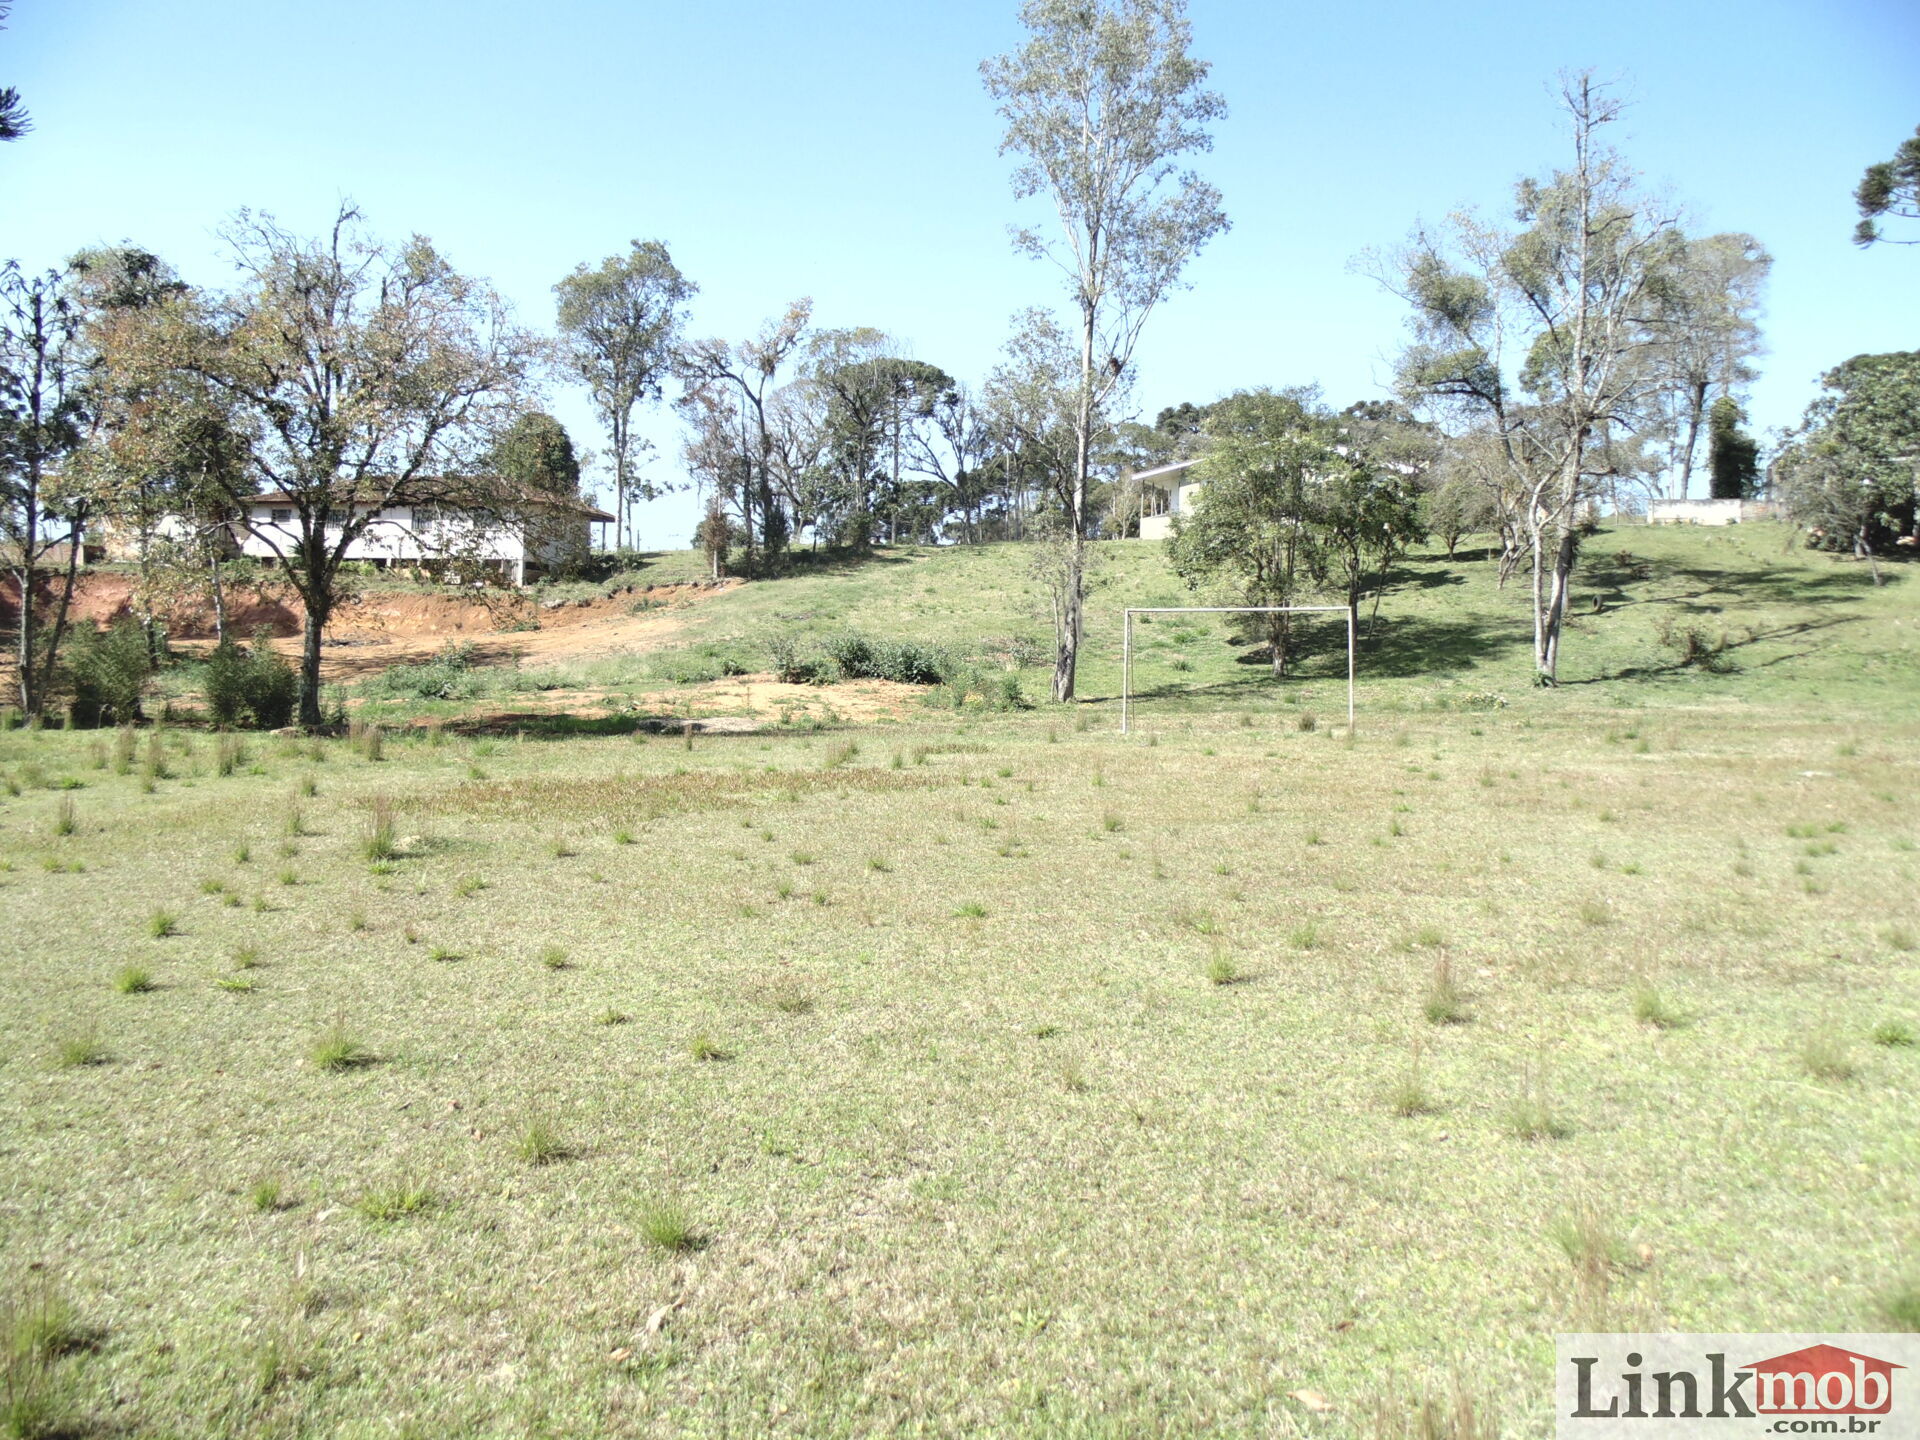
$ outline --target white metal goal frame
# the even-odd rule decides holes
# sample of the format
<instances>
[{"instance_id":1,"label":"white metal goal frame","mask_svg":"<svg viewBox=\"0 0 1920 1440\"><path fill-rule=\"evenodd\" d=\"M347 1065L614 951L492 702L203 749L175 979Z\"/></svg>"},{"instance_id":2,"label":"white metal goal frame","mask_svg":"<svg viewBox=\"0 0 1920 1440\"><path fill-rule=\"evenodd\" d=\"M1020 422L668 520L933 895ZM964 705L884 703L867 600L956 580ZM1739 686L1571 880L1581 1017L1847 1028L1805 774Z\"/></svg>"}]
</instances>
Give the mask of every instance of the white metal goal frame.
<instances>
[{"instance_id":1,"label":"white metal goal frame","mask_svg":"<svg viewBox=\"0 0 1920 1440\"><path fill-rule=\"evenodd\" d=\"M1352 608L1344 605L1329 606L1235 606L1213 607L1130 607L1123 610L1123 644L1121 733L1130 733L1133 650L1131 636L1134 615L1150 614L1226 613L1257 614L1342 612L1347 616L1348 664L1348 731L1353 732L1355 720L1355 674L1356 630Z\"/></svg>"}]
</instances>

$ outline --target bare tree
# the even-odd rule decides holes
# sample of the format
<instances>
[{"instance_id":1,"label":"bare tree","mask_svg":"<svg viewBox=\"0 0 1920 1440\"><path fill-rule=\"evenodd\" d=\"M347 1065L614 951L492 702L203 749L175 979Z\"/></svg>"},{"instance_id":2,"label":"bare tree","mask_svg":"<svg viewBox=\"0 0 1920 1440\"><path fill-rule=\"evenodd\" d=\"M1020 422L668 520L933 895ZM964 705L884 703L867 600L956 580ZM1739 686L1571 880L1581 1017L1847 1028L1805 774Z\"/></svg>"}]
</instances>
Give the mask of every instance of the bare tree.
<instances>
[{"instance_id":1,"label":"bare tree","mask_svg":"<svg viewBox=\"0 0 1920 1440\"><path fill-rule=\"evenodd\" d=\"M1020 50L982 62L982 76L1007 125L1000 151L1023 157L1012 178L1016 198L1043 196L1053 204L1059 228L1050 237L1033 228L1015 231L1016 249L1055 264L1064 275L1077 323L1077 373L1069 406L1075 456L1062 490L1066 540L1053 693L1058 702L1073 698L1082 624L1089 470L1110 399L1130 365L1143 327L1156 306L1174 289L1188 260L1227 225L1218 190L1177 165L1182 156L1211 148L1208 125L1225 114L1224 101L1204 86L1210 67L1189 55L1190 32L1183 0L1026 0L1020 15L1030 37Z\"/></svg>"}]
</instances>

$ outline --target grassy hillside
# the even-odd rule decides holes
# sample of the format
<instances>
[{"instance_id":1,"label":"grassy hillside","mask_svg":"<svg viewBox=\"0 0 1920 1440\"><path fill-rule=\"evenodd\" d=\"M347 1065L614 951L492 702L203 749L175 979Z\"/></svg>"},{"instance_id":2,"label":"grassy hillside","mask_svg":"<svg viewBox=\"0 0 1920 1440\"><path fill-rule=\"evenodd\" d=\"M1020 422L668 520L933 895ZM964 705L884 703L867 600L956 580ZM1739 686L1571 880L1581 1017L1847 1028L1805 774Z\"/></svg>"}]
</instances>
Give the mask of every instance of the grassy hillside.
<instances>
[{"instance_id":1,"label":"grassy hillside","mask_svg":"<svg viewBox=\"0 0 1920 1440\"><path fill-rule=\"evenodd\" d=\"M1778 525L1734 527L1617 527L1591 538L1583 549L1565 646L1561 693L1545 697L1534 692L1524 574L1500 591L1495 563L1474 547L1452 562L1436 550L1418 552L1400 565L1360 656L1361 705L1367 709L1396 711L1508 704L1562 710L1585 705L1787 703L1854 711L1909 710L1920 697L1920 599L1910 567L1894 567L1882 588L1855 562L1804 550ZM1051 632L1045 592L1029 573L1032 548L1008 544L950 549L907 548L745 587L686 611L680 644L764 666L768 638L780 633L815 639L843 630L928 641L991 657L1025 653L1029 695L1043 696ZM1227 644L1228 623L1213 616L1140 621L1135 684L1150 697L1143 714L1335 703L1345 667L1343 628L1337 616L1308 624L1311 648L1295 681L1275 685L1255 655ZM1097 546L1080 697L1109 709L1118 691L1122 607L1223 603L1227 597L1191 592L1174 576L1158 543L1114 542ZM639 662L561 678L605 685L643 685L654 671ZM1688 630L1697 645L1720 651L1709 666L1685 661Z\"/></svg>"}]
</instances>

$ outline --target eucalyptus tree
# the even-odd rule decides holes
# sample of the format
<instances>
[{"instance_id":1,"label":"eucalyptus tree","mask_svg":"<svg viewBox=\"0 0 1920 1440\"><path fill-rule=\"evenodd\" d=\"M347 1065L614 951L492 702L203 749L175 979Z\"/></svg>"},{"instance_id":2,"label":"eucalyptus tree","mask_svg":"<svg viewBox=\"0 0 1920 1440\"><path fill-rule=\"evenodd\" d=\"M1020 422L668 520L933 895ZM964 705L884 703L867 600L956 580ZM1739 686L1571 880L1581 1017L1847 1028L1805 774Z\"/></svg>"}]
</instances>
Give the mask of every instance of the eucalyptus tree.
<instances>
[{"instance_id":1,"label":"eucalyptus tree","mask_svg":"<svg viewBox=\"0 0 1920 1440\"><path fill-rule=\"evenodd\" d=\"M781 387L775 380L802 352L811 318L812 300L804 297L790 304L781 316L768 321L754 337L736 344L715 337L694 342L682 349L677 365L686 388L678 406L693 432L686 454L698 474L732 500L742 521L741 540L749 574L774 570L791 537L790 518L783 504L776 467L779 426L773 396Z\"/></svg>"},{"instance_id":2,"label":"eucalyptus tree","mask_svg":"<svg viewBox=\"0 0 1920 1440\"><path fill-rule=\"evenodd\" d=\"M910 465L916 431L931 419L936 403L955 383L941 368L907 357L892 338L871 327L818 331L808 343L805 377L825 401L830 460L842 476L846 505L840 539L858 549L871 544L877 522L885 518L893 539L903 495L903 464Z\"/></svg>"},{"instance_id":3,"label":"eucalyptus tree","mask_svg":"<svg viewBox=\"0 0 1920 1440\"><path fill-rule=\"evenodd\" d=\"M1665 331L1662 311L1685 247L1673 212L1637 190L1632 173L1601 142L1601 131L1619 118L1620 105L1584 72L1563 79L1561 98L1574 139L1571 164L1545 180L1523 179L1515 189L1515 212L1521 228L1509 231L1458 214L1441 233L1422 229L1383 278L1410 302L1415 339L1400 360L1400 382L1408 398L1466 426L1478 426L1493 440L1525 539L1530 566L1536 676L1541 684L1555 684L1577 546L1589 506L1616 485L1632 456L1622 440L1660 432Z\"/></svg>"},{"instance_id":4,"label":"eucalyptus tree","mask_svg":"<svg viewBox=\"0 0 1920 1440\"><path fill-rule=\"evenodd\" d=\"M1177 285L1188 261L1227 225L1218 190L1181 166L1182 158L1211 148L1208 126L1226 113L1223 100L1206 86L1209 64L1192 57L1184 0L1026 0L1019 15L1029 35L1021 49L983 62L982 75L1006 125L1000 152L1021 157L1012 179L1017 199L1044 198L1057 216L1056 230L1018 229L1014 241L1019 252L1050 262L1063 274L1074 319L1075 364L1064 413L1073 439L1073 462L1059 484L1066 531L1053 692L1057 702L1072 699L1083 620L1085 548L1090 526L1089 473L1111 401L1126 376L1146 320Z\"/></svg>"},{"instance_id":5,"label":"eucalyptus tree","mask_svg":"<svg viewBox=\"0 0 1920 1440\"><path fill-rule=\"evenodd\" d=\"M607 432L614 474L616 533L628 544L633 499L654 499L655 486L636 473L636 461L648 444L633 432L635 412L642 403L657 401L674 370L688 304L699 288L680 273L663 242L634 240L625 254L609 256L593 269L583 264L554 286L561 353L566 370L586 386L596 413Z\"/></svg>"},{"instance_id":6,"label":"eucalyptus tree","mask_svg":"<svg viewBox=\"0 0 1920 1440\"><path fill-rule=\"evenodd\" d=\"M1762 352L1759 313L1773 258L1754 237L1736 232L1680 241L1668 280L1659 296L1657 363L1664 373L1659 402L1667 428L1667 465L1675 498L1687 496L1708 408L1715 399L1735 396L1757 377L1751 361Z\"/></svg>"},{"instance_id":7,"label":"eucalyptus tree","mask_svg":"<svg viewBox=\"0 0 1920 1440\"><path fill-rule=\"evenodd\" d=\"M125 318L112 337L109 359L121 384L145 387L158 406L217 407L230 428L235 463L215 476L235 525L253 535L305 608L298 716L302 725L320 726L322 637L340 597L342 569L349 551L376 522L391 523L395 512L458 508L509 513L524 498L509 494L484 464L498 436L525 410L539 342L512 323L503 300L483 282L461 275L420 235L395 246L368 235L358 209L343 203L325 235L303 238L266 216L242 212L225 233L241 282L226 294L189 293ZM283 523L254 520L254 503L265 490L292 516Z\"/></svg>"},{"instance_id":8,"label":"eucalyptus tree","mask_svg":"<svg viewBox=\"0 0 1920 1440\"><path fill-rule=\"evenodd\" d=\"M978 543L982 511L995 488L996 475L991 463L997 452L997 438L987 410L964 383L953 382L933 399L927 410L927 423L909 430L910 468L943 496L946 514L958 517L962 542Z\"/></svg>"}]
</instances>

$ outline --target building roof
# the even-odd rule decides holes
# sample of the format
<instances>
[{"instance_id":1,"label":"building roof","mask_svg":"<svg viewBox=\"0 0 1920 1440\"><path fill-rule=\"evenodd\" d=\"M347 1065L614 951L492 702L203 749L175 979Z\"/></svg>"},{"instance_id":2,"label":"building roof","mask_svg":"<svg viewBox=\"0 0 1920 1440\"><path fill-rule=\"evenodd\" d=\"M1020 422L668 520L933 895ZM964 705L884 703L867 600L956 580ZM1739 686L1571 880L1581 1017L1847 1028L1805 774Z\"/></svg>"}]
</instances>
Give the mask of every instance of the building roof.
<instances>
[{"instance_id":1,"label":"building roof","mask_svg":"<svg viewBox=\"0 0 1920 1440\"><path fill-rule=\"evenodd\" d=\"M1173 462L1150 469L1134 472L1133 478L1137 480L1153 479L1161 476L1184 471L1199 463L1200 456Z\"/></svg>"}]
</instances>

